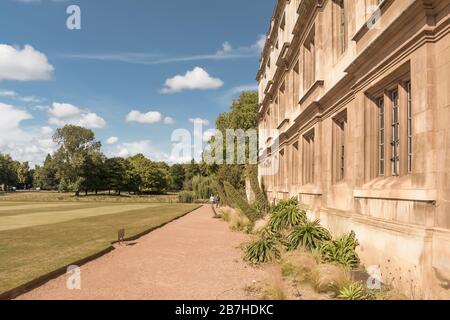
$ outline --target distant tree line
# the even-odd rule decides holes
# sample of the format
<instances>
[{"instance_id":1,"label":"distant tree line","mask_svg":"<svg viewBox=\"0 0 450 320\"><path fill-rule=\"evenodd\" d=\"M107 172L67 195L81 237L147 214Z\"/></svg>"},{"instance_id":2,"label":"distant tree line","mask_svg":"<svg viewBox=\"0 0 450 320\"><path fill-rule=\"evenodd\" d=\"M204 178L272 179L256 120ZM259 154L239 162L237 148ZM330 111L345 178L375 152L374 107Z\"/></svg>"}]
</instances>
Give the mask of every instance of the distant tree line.
<instances>
[{"instance_id":1,"label":"distant tree line","mask_svg":"<svg viewBox=\"0 0 450 320\"><path fill-rule=\"evenodd\" d=\"M58 149L53 155L48 155L43 164L31 170L27 162L21 163L12 159L7 155L0 155L0 186L7 190L13 187L18 189L37 188L44 190L58 190L62 192L73 192L77 195L92 192L96 193L105 191L120 194L124 192L143 194L185 190L185 196L194 200L209 198L210 194L220 194L224 205L228 199L225 189L225 182L229 183L228 189L235 188L243 198L245 194L245 183L248 178L254 190L258 188L257 167L243 164L229 164L209 165L203 161L196 163L193 159L190 163L169 165L163 162L155 162L140 154L125 159L120 157L108 158L101 152L101 143L95 139L95 134L91 130L81 127L68 125L57 130L53 138L58 145ZM241 129L245 131L251 129L257 129L258 123L258 93L254 91L242 93L238 99L234 100L228 112L220 114L216 121L216 127L225 138L227 129ZM264 199L264 190L256 192L256 198ZM259 209L267 207L263 202ZM236 150L237 142L232 146ZM227 150L223 150L224 158Z\"/></svg>"},{"instance_id":2,"label":"distant tree line","mask_svg":"<svg viewBox=\"0 0 450 320\"><path fill-rule=\"evenodd\" d=\"M26 188L28 186L32 185L33 182L34 170L30 170L28 162L21 163L12 159L9 155L5 155L0 153L0 189L9 190L14 187Z\"/></svg>"},{"instance_id":3,"label":"distant tree line","mask_svg":"<svg viewBox=\"0 0 450 320\"><path fill-rule=\"evenodd\" d=\"M47 156L43 164L30 169L28 162L21 163L12 159L9 155L0 154L0 188L7 192L14 188L19 189L39 188L43 190L57 190L61 192L72 192L76 194L94 192L113 192L119 195L123 192L139 194L162 193L170 191L193 190L193 181L198 183L201 178L210 175L212 168L204 163L196 163L193 159L190 163L169 165L164 162L155 162L140 154L127 158L116 157L108 159L101 151L101 143L97 141L92 130L77 126L69 125L56 130L53 139L58 145L57 151L53 154ZM200 187L201 191L205 194L204 187Z\"/></svg>"}]
</instances>

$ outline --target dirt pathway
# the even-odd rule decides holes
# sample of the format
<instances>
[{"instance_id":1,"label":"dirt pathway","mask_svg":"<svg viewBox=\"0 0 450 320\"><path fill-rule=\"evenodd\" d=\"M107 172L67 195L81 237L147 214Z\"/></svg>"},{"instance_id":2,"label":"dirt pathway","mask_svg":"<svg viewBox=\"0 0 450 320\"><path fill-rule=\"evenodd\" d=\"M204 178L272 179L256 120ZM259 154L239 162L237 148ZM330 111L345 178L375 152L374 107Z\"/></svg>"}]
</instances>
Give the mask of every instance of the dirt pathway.
<instances>
[{"instance_id":1,"label":"dirt pathway","mask_svg":"<svg viewBox=\"0 0 450 320\"><path fill-rule=\"evenodd\" d=\"M211 207L205 206L196 211L138 240L132 245L120 247L109 254L87 264L81 268L81 290L68 290L66 287L67 275L62 276L18 298L21 299L154 299L158 300L173 299L250 299L255 298L247 288L257 286L263 283L267 276L266 271L248 266L242 259L242 250L238 247L247 240L247 235L231 232L225 222L212 218Z\"/></svg>"}]
</instances>

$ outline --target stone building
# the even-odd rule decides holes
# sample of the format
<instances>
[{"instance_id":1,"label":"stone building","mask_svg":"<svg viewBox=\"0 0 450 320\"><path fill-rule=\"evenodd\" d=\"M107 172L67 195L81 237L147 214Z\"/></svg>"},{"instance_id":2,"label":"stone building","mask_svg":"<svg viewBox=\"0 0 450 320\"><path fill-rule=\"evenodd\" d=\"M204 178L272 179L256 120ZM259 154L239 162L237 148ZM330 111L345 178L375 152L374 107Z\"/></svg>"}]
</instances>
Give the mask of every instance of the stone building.
<instances>
[{"instance_id":1,"label":"stone building","mask_svg":"<svg viewBox=\"0 0 450 320\"><path fill-rule=\"evenodd\" d=\"M380 266L384 281L396 285L414 298L450 298L450 17L450 0L277 0L257 74L260 98L259 129L264 139L261 148L260 169L264 169L270 161L280 161L277 174L259 175L271 201L297 196L312 217L316 217L336 235L354 230L361 243L359 253L365 266ZM274 148L277 140L280 148Z\"/></svg>"}]
</instances>

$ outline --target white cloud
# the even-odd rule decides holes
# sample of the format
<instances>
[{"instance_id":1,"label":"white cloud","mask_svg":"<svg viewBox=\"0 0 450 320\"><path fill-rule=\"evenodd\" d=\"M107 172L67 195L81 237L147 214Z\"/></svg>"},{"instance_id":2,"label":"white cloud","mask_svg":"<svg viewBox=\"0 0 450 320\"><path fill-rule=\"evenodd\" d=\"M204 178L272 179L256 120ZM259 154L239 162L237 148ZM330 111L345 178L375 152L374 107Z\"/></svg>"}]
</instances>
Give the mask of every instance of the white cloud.
<instances>
[{"instance_id":1,"label":"white cloud","mask_svg":"<svg viewBox=\"0 0 450 320\"><path fill-rule=\"evenodd\" d=\"M229 42L224 42L222 45L222 49L216 52L216 56L219 58L243 58L257 56L261 53L264 47L266 40L266 35L260 35L255 43L249 46L242 46L237 48L233 48Z\"/></svg>"},{"instance_id":2,"label":"white cloud","mask_svg":"<svg viewBox=\"0 0 450 320\"><path fill-rule=\"evenodd\" d=\"M233 96L241 93L244 91L254 91L258 90L258 85L256 84L249 84L245 85L242 85L231 88L227 93L228 95Z\"/></svg>"},{"instance_id":3,"label":"white cloud","mask_svg":"<svg viewBox=\"0 0 450 320\"><path fill-rule=\"evenodd\" d=\"M48 80L52 79L54 67L50 65L46 56L29 45L25 45L24 49L17 48L4 44L0 44L0 81L5 80L23 81L44 80Z\"/></svg>"},{"instance_id":4,"label":"white cloud","mask_svg":"<svg viewBox=\"0 0 450 320\"><path fill-rule=\"evenodd\" d=\"M66 103L57 103L55 102L49 110L48 113L52 116L58 118L64 118L73 117L77 116L81 114L81 109L73 105Z\"/></svg>"},{"instance_id":5,"label":"white cloud","mask_svg":"<svg viewBox=\"0 0 450 320\"><path fill-rule=\"evenodd\" d=\"M20 123L23 121L31 119L33 117L29 113L23 110L17 108L13 106L1 103L0 104L0 130L7 132L10 130L13 130L19 127Z\"/></svg>"},{"instance_id":6,"label":"white cloud","mask_svg":"<svg viewBox=\"0 0 450 320\"><path fill-rule=\"evenodd\" d=\"M43 99L35 96L23 96L25 97L20 96L17 98L21 101L31 103L38 103L43 101Z\"/></svg>"},{"instance_id":7,"label":"white cloud","mask_svg":"<svg viewBox=\"0 0 450 320\"><path fill-rule=\"evenodd\" d=\"M263 51L261 50L263 50L266 43L266 36L264 35L260 35L259 39L258 40L254 46L256 48L261 52Z\"/></svg>"},{"instance_id":8,"label":"white cloud","mask_svg":"<svg viewBox=\"0 0 450 320\"><path fill-rule=\"evenodd\" d=\"M49 117L48 124L58 126L63 126L69 124L85 127L91 129L95 129L104 128L106 125L106 121L101 117L96 114L67 103L56 103L56 101L48 111Z\"/></svg>"},{"instance_id":9,"label":"white cloud","mask_svg":"<svg viewBox=\"0 0 450 320\"><path fill-rule=\"evenodd\" d=\"M239 95L244 91L256 91L258 90L258 86L255 82L255 84L246 84L233 87L229 89L218 97L219 102L224 105L229 105L233 98L235 98Z\"/></svg>"},{"instance_id":10,"label":"white cloud","mask_svg":"<svg viewBox=\"0 0 450 320\"><path fill-rule=\"evenodd\" d=\"M230 53L234 50L233 49L230 43L227 41L222 44L222 50L220 50L215 54L220 55L225 55Z\"/></svg>"},{"instance_id":11,"label":"white cloud","mask_svg":"<svg viewBox=\"0 0 450 320\"><path fill-rule=\"evenodd\" d=\"M32 96L22 96L17 93L17 92L9 90L0 90L0 97L4 97L13 99L25 102L29 102L38 103L43 101L43 99L38 97Z\"/></svg>"},{"instance_id":12,"label":"white cloud","mask_svg":"<svg viewBox=\"0 0 450 320\"><path fill-rule=\"evenodd\" d=\"M174 119L171 117L165 117L164 120L164 124L171 125L175 123Z\"/></svg>"},{"instance_id":13,"label":"white cloud","mask_svg":"<svg viewBox=\"0 0 450 320\"><path fill-rule=\"evenodd\" d=\"M134 110L127 114L126 118L126 122L130 123L151 124L157 123L161 121L162 117L161 113L157 111L152 111L145 113L135 110Z\"/></svg>"},{"instance_id":14,"label":"white cloud","mask_svg":"<svg viewBox=\"0 0 450 320\"><path fill-rule=\"evenodd\" d=\"M106 141L107 144L110 145L116 144L119 140L118 138L113 136L114 137L109 137Z\"/></svg>"},{"instance_id":15,"label":"white cloud","mask_svg":"<svg viewBox=\"0 0 450 320\"><path fill-rule=\"evenodd\" d=\"M77 123L81 126L92 129L101 128L105 128L106 124L105 120L96 114L94 113L89 113L87 114L83 114Z\"/></svg>"},{"instance_id":16,"label":"white cloud","mask_svg":"<svg viewBox=\"0 0 450 320\"><path fill-rule=\"evenodd\" d=\"M190 123L195 124L200 124L204 126L208 126L210 122L208 121L210 120L199 118L190 118L189 121Z\"/></svg>"},{"instance_id":17,"label":"white cloud","mask_svg":"<svg viewBox=\"0 0 450 320\"><path fill-rule=\"evenodd\" d=\"M107 148L104 153L109 157L122 157L127 158L138 154L142 154L154 161L168 161L169 158L168 155L162 152L155 147L150 140L144 140L132 142L122 143L113 147Z\"/></svg>"},{"instance_id":18,"label":"white cloud","mask_svg":"<svg viewBox=\"0 0 450 320\"><path fill-rule=\"evenodd\" d=\"M13 91L4 90L0 91L0 97L10 97L12 98L17 96L17 93L14 91Z\"/></svg>"},{"instance_id":19,"label":"white cloud","mask_svg":"<svg viewBox=\"0 0 450 320\"><path fill-rule=\"evenodd\" d=\"M51 137L47 139L39 139L38 141L40 146L47 149L52 149L52 151L55 146L56 148L56 145L52 138ZM48 152L46 154L50 153L52 152Z\"/></svg>"},{"instance_id":20,"label":"white cloud","mask_svg":"<svg viewBox=\"0 0 450 320\"><path fill-rule=\"evenodd\" d=\"M29 161L31 166L38 164L43 162L47 154L54 152L56 150L56 146L51 137L53 130L48 127L37 128L29 127L25 129L21 127L23 122L32 118L29 113L14 106L0 103L0 152L11 155L15 160L22 161Z\"/></svg>"},{"instance_id":21,"label":"white cloud","mask_svg":"<svg viewBox=\"0 0 450 320\"><path fill-rule=\"evenodd\" d=\"M185 75L178 75L172 78L167 79L165 83L165 87L160 91L163 93L175 93L187 90L206 90L217 89L223 86L223 81L218 78L214 78L209 75L205 70L199 67L195 67L194 69L185 73Z\"/></svg>"},{"instance_id":22,"label":"white cloud","mask_svg":"<svg viewBox=\"0 0 450 320\"><path fill-rule=\"evenodd\" d=\"M35 105L37 106L32 106L31 109L35 111L48 111L50 108L50 106L42 105Z\"/></svg>"},{"instance_id":23,"label":"white cloud","mask_svg":"<svg viewBox=\"0 0 450 320\"><path fill-rule=\"evenodd\" d=\"M41 131L44 135L53 134L53 130L54 131L51 127L45 126L41 128Z\"/></svg>"}]
</instances>

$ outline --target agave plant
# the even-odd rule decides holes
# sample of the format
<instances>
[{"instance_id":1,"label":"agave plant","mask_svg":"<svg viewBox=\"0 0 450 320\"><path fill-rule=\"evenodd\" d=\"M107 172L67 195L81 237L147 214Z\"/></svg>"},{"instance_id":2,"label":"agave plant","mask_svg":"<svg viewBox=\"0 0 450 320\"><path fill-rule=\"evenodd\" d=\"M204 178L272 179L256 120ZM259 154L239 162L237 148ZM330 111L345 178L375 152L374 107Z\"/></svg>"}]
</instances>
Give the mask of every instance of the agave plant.
<instances>
[{"instance_id":1,"label":"agave plant","mask_svg":"<svg viewBox=\"0 0 450 320\"><path fill-rule=\"evenodd\" d=\"M342 288L339 293L338 297L339 299L350 300L364 300L368 299L368 297L362 284L358 282L354 282L345 287Z\"/></svg>"},{"instance_id":2,"label":"agave plant","mask_svg":"<svg viewBox=\"0 0 450 320\"><path fill-rule=\"evenodd\" d=\"M320 251L323 262L334 263L341 264L341 265L354 268L358 266L360 262L358 255L356 252L356 247L360 245L353 230L348 234L346 234L335 240L326 242L319 246L318 250Z\"/></svg>"},{"instance_id":3,"label":"agave plant","mask_svg":"<svg viewBox=\"0 0 450 320\"><path fill-rule=\"evenodd\" d=\"M270 209L270 213L274 213L279 212L286 208L286 207L293 206L298 206L299 204L297 198L294 197L288 200L282 200L280 201Z\"/></svg>"},{"instance_id":4,"label":"agave plant","mask_svg":"<svg viewBox=\"0 0 450 320\"><path fill-rule=\"evenodd\" d=\"M307 219L293 228L287 239L288 246L288 250L294 250L299 247L303 247L309 250L313 250L318 248L323 242L331 240L331 235L328 230L320 225L320 220L311 221Z\"/></svg>"},{"instance_id":5,"label":"agave plant","mask_svg":"<svg viewBox=\"0 0 450 320\"><path fill-rule=\"evenodd\" d=\"M289 228L296 226L300 224L306 220L306 212L300 209L297 204L290 204L285 206L279 207L278 211L273 211L273 212L268 224L273 231L278 232L284 229Z\"/></svg>"},{"instance_id":6,"label":"agave plant","mask_svg":"<svg viewBox=\"0 0 450 320\"><path fill-rule=\"evenodd\" d=\"M279 244L278 240L275 236L271 236L263 235L260 239L252 243L246 248L245 255L245 259L250 262L256 264L260 263L269 262L280 258L280 252L278 248Z\"/></svg>"}]
</instances>

